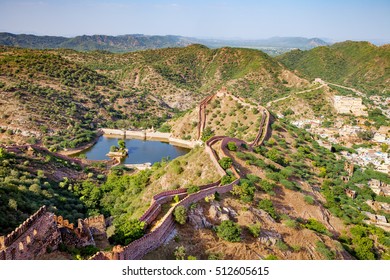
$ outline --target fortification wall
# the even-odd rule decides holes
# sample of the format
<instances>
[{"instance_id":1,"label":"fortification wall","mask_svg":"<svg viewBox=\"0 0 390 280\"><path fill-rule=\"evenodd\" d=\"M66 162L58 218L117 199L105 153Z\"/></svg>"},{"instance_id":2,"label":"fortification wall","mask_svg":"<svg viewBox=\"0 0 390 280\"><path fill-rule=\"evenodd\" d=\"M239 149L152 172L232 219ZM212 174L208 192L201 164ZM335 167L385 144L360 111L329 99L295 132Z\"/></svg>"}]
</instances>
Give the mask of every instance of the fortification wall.
<instances>
[{"instance_id":1,"label":"fortification wall","mask_svg":"<svg viewBox=\"0 0 390 280\"><path fill-rule=\"evenodd\" d=\"M112 135L121 136L125 136L125 131L118 129L101 128L101 129L105 135Z\"/></svg>"},{"instance_id":2,"label":"fortification wall","mask_svg":"<svg viewBox=\"0 0 390 280\"><path fill-rule=\"evenodd\" d=\"M212 148L212 144L213 145L217 142L225 138L225 136L215 136L206 141L205 151L209 154L209 156L212 162L216 168L218 173L222 176L226 175L226 171L219 165L218 161L218 157L216 153Z\"/></svg>"},{"instance_id":3,"label":"fortification wall","mask_svg":"<svg viewBox=\"0 0 390 280\"><path fill-rule=\"evenodd\" d=\"M65 219L61 216L59 216L53 215L53 218L55 222L56 222L58 226L63 227L65 227L72 230L74 229L74 225L73 223L69 223L69 220Z\"/></svg>"},{"instance_id":4,"label":"fortification wall","mask_svg":"<svg viewBox=\"0 0 390 280\"><path fill-rule=\"evenodd\" d=\"M73 162L81 165L82 163L83 162L79 159L73 158L68 156L53 152L50 152L47 148L37 145L17 145L19 146L15 146L5 147L7 151L8 152L12 152L17 153L24 150L32 149L38 151L42 151L44 152L53 154L55 156L64 160Z\"/></svg>"},{"instance_id":5,"label":"fortification wall","mask_svg":"<svg viewBox=\"0 0 390 280\"><path fill-rule=\"evenodd\" d=\"M48 250L53 250L57 249L58 245L62 240L52 213L48 212L45 206L43 206L17 228L12 232L3 238L3 245L0 252L0 259L7 260L22 260L33 259L43 254Z\"/></svg>"},{"instance_id":6,"label":"fortification wall","mask_svg":"<svg viewBox=\"0 0 390 280\"><path fill-rule=\"evenodd\" d=\"M160 214L161 210L161 205L168 202L172 201L175 196L178 195L180 200L181 199L187 195L187 190L185 189L176 189L178 190L173 190L162 192L154 196L153 198L150 206L141 217L139 220L144 222L148 225L152 223L157 217Z\"/></svg>"},{"instance_id":7,"label":"fortification wall","mask_svg":"<svg viewBox=\"0 0 390 280\"><path fill-rule=\"evenodd\" d=\"M96 260L111 259L119 260L132 259L140 259L146 254L162 245L171 233L175 226L172 214L176 207L181 206L189 207L191 203L196 202L216 192L221 193L225 193L231 191L235 185L239 182L240 176L233 167L232 170L238 178L230 184L219 187L220 181L208 185L200 186L200 191L185 197L186 192L182 189L164 192L156 195L153 197L151 206L149 208L140 219L142 221L152 222L157 217L161 210L161 203L170 201L176 194L184 197L176 206L170 208L157 227L150 233L124 247L120 246L115 246L112 252L100 252L91 258ZM226 173L218 163L218 156L212 148L212 145L219 141L223 140L222 145L222 151L226 157L230 155L226 148L227 141L231 140L240 143L245 143L244 141L223 136L215 136L206 141L206 145L205 149L218 171L223 177ZM270 113L262 107L263 115L258 135L252 145L261 145L269 133L269 129ZM205 119L205 105L216 95L212 95L204 99L199 106L199 113L198 136L200 138L204 127ZM240 99L239 101L244 102Z\"/></svg>"},{"instance_id":8,"label":"fortification wall","mask_svg":"<svg viewBox=\"0 0 390 280\"><path fill-rule=\"evenodd\" d=\"M222 186L211 187L207 189L201 190L197 193L191 194L179 202L175 207L171 208L163 218L159 226L153 231L124 247L120 246L115 247L111 253L98 253L90 259L99 260L111 259L116 260L123 260L140 259L148 253L156 249L164 243L174 228L175 224L172 213L176 207L182 205L188 208L191 203L196 202L216 192L221 193L225 193L231 191L234 185L238 183L239 178L230 184Z\"/></svg>"},{"instance_id":9,"label":"fortification wall","mask_svg":"<svg viewBox=\"0 0 390 280\"><path fill-rule=\"evenodd\" d=\"M197 145L201 145L201 142L197 141L192 141L184 140L176 138L170 137L169 139L169 143L172 145L180 147L192 149L196 147Z\"/></svg>"}]
</instances>

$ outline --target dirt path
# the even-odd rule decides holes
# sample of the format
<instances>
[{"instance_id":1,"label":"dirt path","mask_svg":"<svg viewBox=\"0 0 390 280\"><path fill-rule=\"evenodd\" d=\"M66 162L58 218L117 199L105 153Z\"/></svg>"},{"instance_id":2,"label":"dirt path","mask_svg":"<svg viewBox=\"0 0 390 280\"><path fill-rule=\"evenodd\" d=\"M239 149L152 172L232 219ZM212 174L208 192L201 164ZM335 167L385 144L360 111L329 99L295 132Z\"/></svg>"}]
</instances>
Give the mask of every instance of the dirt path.
<instances>
[{"instance_id":1,"label":"dirt path","mask_svg":"<svg viewBox=\"0 0 390 280\"><path fill-rule=\"evenodd\" d=\"M289 94L290 95L271 101L269 101L266 105L266 107L270 107L272 104L286 99L292 97L290 96L295 95L303 93L309 92L320 89L321 88L326 86L326 84L321 84L321 85L315 88L302 91Z\"/></svg>"}]
</instances>

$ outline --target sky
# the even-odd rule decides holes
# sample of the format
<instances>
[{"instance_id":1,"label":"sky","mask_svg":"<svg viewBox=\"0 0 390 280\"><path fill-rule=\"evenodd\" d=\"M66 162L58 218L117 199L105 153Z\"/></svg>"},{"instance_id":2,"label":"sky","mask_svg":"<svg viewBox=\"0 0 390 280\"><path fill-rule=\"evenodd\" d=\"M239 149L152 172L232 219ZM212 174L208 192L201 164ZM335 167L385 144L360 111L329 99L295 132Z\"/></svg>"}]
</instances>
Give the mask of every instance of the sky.
<instances>
[{"instance_id":1,"label":"sky","mask_svg":"<svg viewBox=\"0 0 390 280\"><path fill-rule=\"evenodd\" d=\"M174 0L170 1L166 0L73 0L65 1L43 0L0 0L0 32L9 32L19 34L53 35L70 37L80 35L90 35L97 34L112 35L135 34L164 35L168 34L202 38L247 39L260 39L278 36L292 36L325 38L332 41L353 40L373 40L390 42L390 0L296 0L292 1L284 0L219 0L200 0L194 1Z\"/></svg>"}]
</instances>

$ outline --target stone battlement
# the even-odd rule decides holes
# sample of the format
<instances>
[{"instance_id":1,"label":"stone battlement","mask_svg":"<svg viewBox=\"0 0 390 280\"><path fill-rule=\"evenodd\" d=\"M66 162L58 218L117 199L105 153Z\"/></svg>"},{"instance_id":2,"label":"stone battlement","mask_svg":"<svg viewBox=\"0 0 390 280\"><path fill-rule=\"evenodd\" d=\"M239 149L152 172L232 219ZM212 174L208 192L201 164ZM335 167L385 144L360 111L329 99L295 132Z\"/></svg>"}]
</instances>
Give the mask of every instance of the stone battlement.
<instances>
[{"instance_id":1,"label":"stone battlement","mask_svg":"<svg viewBox=\"0 0 390 280\"><path fill-rule=\"evenodd\" d=\"M61 216L58 216L54 215L53 218L55 222L56 222L58 226L63 227L64 227L68 228L72 230L74 229L74 225L73 223L69 223L69 220L65 219Z\"/></svg>"},{"instance_id":2,"label":"stone battlement","mask_svg":"<svg viewBox=\"0 0 390 280\"><path fill-rule=\"evenodd\" d=\"M24 233L28 230L31 225L46 213L47 209L46 206L42 206L39 210L32 215L20 225L16 229L6 236L2 236L0 239L0 249L2 249L9 246L18 238Z\"/></svg>"},{"instance_id":3,"label":"stone battlement","mask_svg":"<svg viewBox=\"0 0 390 280\"><path fill-rule=\"evenodd\" d=\"M57 249L58 245L62 240L56 223L53 217L55 215L47 211L46 206L42 206L38 211L31 216L17 228L7 236L1 238L0 259L4 260L27 259L33 259L41 255L46 253L47 250L53 250Z\"/></svg>"}]
</instances>

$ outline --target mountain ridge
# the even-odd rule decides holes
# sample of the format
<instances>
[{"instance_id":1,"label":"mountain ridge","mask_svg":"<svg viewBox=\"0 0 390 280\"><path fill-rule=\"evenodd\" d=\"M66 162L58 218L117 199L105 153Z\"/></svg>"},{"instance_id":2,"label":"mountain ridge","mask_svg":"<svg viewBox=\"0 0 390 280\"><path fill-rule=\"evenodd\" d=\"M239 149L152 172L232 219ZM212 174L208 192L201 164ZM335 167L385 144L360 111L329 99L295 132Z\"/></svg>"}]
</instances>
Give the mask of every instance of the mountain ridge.
<instances>
[{"instance_id":1,"label":"mountain ridge","mask_svg":"<svg viewBox=\"0 0 390 280\"><path fill-rule=\"evenodd\" d=\"M50 49L67 48L82 51L101 50L113 52L128 52L149 49L156 49L170 47L184 47L193 44L202 44L212 48L217 48L226 46L231 47L266 48L279 48L285 50L297 48L304 49L310 49L317 46L329 45L328 43L318 38L290 37L273 37L268 39L252 40L204 39L174 35L159 35L127 34L114 36L98 34L92 35L82 35L73 37L53 36L40 36L29 34L16 34L4 32L0 34L0 45L39 49Z\"/></svg>"}]
</instances>

